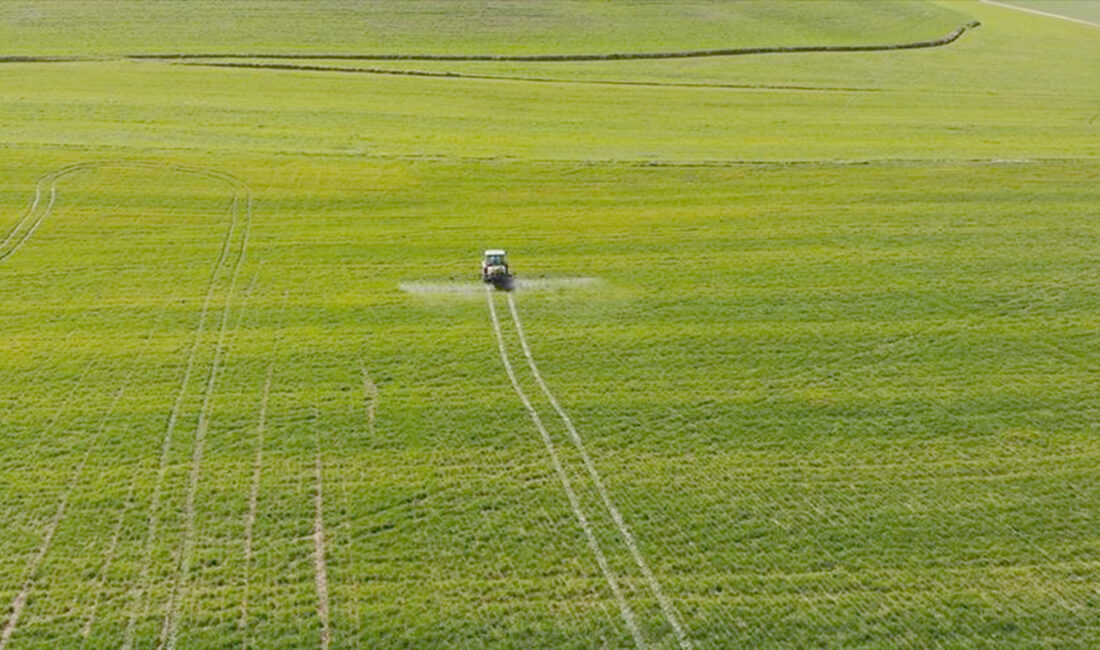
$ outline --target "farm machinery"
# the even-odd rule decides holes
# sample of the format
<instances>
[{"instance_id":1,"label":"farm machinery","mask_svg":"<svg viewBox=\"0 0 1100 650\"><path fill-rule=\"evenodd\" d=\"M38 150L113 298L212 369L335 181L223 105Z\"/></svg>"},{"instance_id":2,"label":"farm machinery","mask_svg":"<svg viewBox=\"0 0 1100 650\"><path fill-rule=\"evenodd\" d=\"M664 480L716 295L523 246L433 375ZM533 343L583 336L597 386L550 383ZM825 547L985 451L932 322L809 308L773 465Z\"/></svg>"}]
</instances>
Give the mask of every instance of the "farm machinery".
<instances>
[{"instance_id":1,"label":"farm machinery","mask_svg":"<svg viewBox=\"0 0 1100 650\"><path fill-rule=\"evenodd\" d=\"M505 250L489 249L484 252L481 268L481 278L484 283L491 284L496 290L511 291L514 285L514 276L511 272L507 262Z\"/></svg>"}]
</instances>

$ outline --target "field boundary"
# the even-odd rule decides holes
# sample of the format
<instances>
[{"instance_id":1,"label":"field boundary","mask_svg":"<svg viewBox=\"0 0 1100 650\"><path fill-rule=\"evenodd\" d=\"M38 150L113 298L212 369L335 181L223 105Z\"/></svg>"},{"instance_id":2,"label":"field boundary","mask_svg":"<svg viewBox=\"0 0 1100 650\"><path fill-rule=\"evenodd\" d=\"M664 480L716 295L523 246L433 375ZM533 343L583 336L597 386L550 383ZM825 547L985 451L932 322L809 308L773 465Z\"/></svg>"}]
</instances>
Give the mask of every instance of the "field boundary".
<instances>
[{"instance_id":1,"label":"field boundary","mask_svg":"<svg viewBox=\"0 0 1100 650\"><path fill-rule=\"evenodd\" d=\"M954 42L966 32L979 26L980 22L972 21L957 28L946 35L936 39L898 43L854 45L814 45L772 46L671 51L663 52L624 52L601 54L543 54L521 55L481 54L434 54L414 53L410 54L382 53L369 54L311 53L148 53L126 55L125 58L137 60L194 59L310 59L396 61L438 61L561 62L640 60L697 58L737 56L763 54L883 51L940 47Z\"/></svg>"},{"instance_id":2,"label":"field boundary","mask_svg":"<svg viewBox=\"0 0 1100 650\"><path fill-rule=\"evenodd\" d=\"M490 81L505 81L538 83L655 87L742 90L767 90L845 92L884 92L883 88L877 88L749 84L732 84L615 80L581 79L469 74L446 71L403 70L395 69L268 63L224 62L178 62L174 65L202 67L311 72L327 72L351 74L422 77L452 79L464 79Z\"/></svg>"},{"instance_id":3,"label":"field boundary","mask_svg":"<svg viewBox=\"0 0 1100 650\"><path fill-rule=\"evenodd\" d=\"M0 57L0 64L33 63L98 62L112 60L135 60L265 59L300 60L316 59L333 60L484 62L520 62L541 63L704 58L772 54L868 52L934 48L948 45L956 41L966 32L980 26L980 21L972 21L958 27L940 38L898 43L839 45L801 45L703 49L656 52L617 52L601 54L586 53L566 54L457 54L397 53L338 53L330 52L302 53L224 52L177 53L165 52L121 54L109 57L12 55Z\"/></svg>"}]
</instances>

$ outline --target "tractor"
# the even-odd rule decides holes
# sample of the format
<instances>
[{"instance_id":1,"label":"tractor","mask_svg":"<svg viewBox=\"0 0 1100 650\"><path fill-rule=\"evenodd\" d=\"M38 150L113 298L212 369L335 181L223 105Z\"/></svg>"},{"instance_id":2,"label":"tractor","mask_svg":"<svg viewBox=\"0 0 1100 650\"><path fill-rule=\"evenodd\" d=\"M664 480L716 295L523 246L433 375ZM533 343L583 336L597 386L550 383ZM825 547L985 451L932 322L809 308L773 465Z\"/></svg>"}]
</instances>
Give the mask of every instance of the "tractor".
<instances>
[{"instance_id":1,"label":"tractor","mask_svg":"<svg viewBox=\"0 0 1100 650\"><path fill-rule=\"evenodd\" d=\"M484 283L490 284L497 290L509 291L513 289L514 276L510 271L506 258L505 251L497 249L485 250L481 268L481 278Z\"/></svg>"}]
</instances>

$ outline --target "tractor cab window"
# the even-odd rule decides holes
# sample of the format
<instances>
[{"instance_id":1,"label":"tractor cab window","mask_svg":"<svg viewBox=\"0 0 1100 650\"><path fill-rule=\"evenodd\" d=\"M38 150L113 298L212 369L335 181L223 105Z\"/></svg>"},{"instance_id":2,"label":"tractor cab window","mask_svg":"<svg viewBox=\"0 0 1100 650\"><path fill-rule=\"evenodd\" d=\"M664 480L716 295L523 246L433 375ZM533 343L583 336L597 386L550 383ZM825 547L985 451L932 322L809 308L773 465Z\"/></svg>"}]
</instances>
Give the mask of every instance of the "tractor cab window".
<instances>
[{"instance_id":1,"label":"tractor cab window","mask_svg":"<svg viewBox=\"0 0 1100 650\"><path fill-rule=\"evenodd\" d=\"M491 266L496 266L504 264L504 257L499 255L491 255L486 257L486 263Z\"/></svg>"}]
</instances>

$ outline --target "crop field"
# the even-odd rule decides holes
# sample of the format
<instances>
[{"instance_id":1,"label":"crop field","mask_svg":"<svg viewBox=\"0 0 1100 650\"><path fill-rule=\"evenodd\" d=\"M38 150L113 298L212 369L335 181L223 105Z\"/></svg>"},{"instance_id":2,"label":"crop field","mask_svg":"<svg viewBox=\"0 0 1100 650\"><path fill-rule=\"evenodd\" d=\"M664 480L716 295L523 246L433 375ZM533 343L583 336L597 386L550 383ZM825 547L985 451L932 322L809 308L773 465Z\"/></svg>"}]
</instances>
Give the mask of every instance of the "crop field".
<instances>
[{"instance_id":1,"label":"crop field","mask_svg":"<svg viewBox=\"0 0 1100 650\"><path fill-rule=\"evenodd\" d=\"M391 3L13 2L0 9L0 648L383 647L1096 647L1100 645L1100 35L1094 6L1062 1L591 2L580 0ZM489 291L476 279L482 249L505 247L521 284L512 293Z\"/></svg>"}]
</instances>

